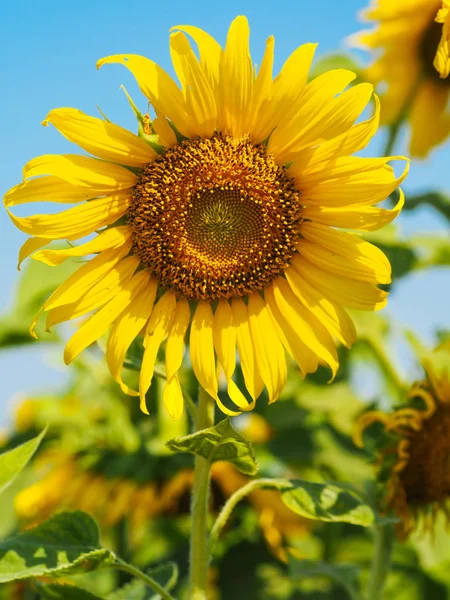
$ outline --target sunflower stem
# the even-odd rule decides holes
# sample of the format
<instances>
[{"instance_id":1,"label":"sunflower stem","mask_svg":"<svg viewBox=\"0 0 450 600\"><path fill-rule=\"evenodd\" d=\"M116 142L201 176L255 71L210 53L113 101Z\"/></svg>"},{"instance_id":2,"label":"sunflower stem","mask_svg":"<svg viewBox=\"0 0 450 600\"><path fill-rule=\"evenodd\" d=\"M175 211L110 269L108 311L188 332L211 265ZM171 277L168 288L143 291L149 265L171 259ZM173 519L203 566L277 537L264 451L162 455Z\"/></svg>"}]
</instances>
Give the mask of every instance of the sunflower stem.
<instances>
[{"instance_id":1,"label":"sunflower stem","mask_svg":"<svg viewBox=\"0 0 450 600\"><path fill-rule=\"evenodd\" d=\"M207 593L206 593L209 562L210 560L208 538L208 524L210 477L210 461L198 455L195 458L194 480L191 505L191 526L189 600L207 600ZM211 427L214 423L214 401L204 389L200 387L197 410L196 431Z\"/></svg>"},{"instance_id":2,"label":"sunflower stem","mask_svg":"<svg viewBox=\"0 0 450 600\"><path fill-rule=\"evenodd\" d=\"M382 600L383 596L383 590L386 579L390 569L392 552L394 541L394 530L392 525L381 525L375 528L375 545L370 578L368 592L367 600Z\"/></svg>"}]
</instances>

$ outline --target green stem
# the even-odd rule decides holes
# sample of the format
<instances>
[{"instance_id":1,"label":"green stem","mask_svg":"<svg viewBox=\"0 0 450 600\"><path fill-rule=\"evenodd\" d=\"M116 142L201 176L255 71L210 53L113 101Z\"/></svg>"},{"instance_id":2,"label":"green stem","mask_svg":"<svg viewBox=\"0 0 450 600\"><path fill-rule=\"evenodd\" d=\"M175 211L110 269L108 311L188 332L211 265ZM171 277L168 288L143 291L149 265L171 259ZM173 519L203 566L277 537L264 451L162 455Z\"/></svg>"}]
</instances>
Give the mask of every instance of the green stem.
<instances>
[{"instance_id":1,"label":"green stem","mask_svg":"<svg viewBox=\"0 0 450 600\"><path fill-rule=\"evenodd\" d=\"M381 369L385 375L395 386L400 394L405 393L408 387L399 374L393 364L391 359L386 351L384 341L372 335L369 335L364 339L378 362Z\"/></svg>"},{"instance_id":2,"label":"green stem","mask_svg":"<svg viewBox=\"0 0 450 600\"><path fill-rule=\"evenodd\" d=\"M391 561L391 557L394 541L394 530L391 525L375 527L375 545L370 578L368 592L368 600L382 600L383 596L383 590L386 579L390 569Z\"/></svg>"},{"instance_id":3,"label":"green stem","mask_svg":"<svg viewBox=\"0 0 450 600\"><path fill-rule=\"evenodd\" d=\"M210 558L208 548L208 533L207 529L208 523L210 476L210 461L196 454L195 460L194 479L191 507L190 567L189 600L206 600L207 577ZM196 432L214 425L214 401L201 386L199 392L199 400L197 408Z\"/></svg>"},{"instance_id":4,"label":"green stem","mask_svg":"<svg viewBox=\"0 0 450 600\"><path fill-rule=\"evenodd\" d=\"M157 582L153 579L149 577L139 569L125 562L120 559L116 559L116 561L114 564L117 568L130 574L135 577L139 578L144 581L147 585L160 595L163 600L174 600L174 598Z\"/></svg>"},{"instance_id":5,"label":"green stem","mask_svg":"<svg viewBox=\"0 0 450 600\"><path fill-rule=\"evenodd\" d=\"M226 502L216 520L210 534L210 542L209 547L211 553L224 527L236 505L245 497L257 489L264 488L274 488L280 490L288 488L292 486L285 480L281 480L265 478L259 478L251 481L235 492Z\"/></svg>"}]
</instances>

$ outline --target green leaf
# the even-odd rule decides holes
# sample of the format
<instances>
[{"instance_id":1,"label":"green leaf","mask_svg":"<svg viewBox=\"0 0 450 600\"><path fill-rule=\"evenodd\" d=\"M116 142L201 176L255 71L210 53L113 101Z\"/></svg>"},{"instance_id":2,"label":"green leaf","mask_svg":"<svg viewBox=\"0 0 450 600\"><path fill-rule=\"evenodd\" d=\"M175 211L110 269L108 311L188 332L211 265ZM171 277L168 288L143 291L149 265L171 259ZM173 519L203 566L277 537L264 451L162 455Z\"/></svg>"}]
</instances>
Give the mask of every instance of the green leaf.
<instances>
[{"instance_id":1,"label":"green leaf","mask_svg":"<svg viewBox=\"0 0 450 600\"><path fill-rule=\"evenodd\" d=\"M38 436L11 450L0 454L0 493L2 493L13 481L18 474L25 468L37 449L46 433L46 429L44 429Z\"/></svg>"},{"instance_id":2,"label":"green leaf","mask_svg":"<svg viewBox=\"0 0 450 600\"><path fill-rule=\"evenodd\" d=\"M324 55L318 59L313 67L310 75L310 79L313 79L326 72L335 69L345 69L353 71L357 76L360 83L362 77L361 72L361 66L348 54L338 52Z\"/></svg>"},{"instance_id":3,"label":"green leaf","mask_svg":"<svg viewBox=\"0 0 450 600\"><path fill-rule=\"evenodd\" d=\"M162 597L149 588L144 581L138 579L134 579L129 583L111 593L107 596L107 600L158 600ZM178 568L175 563L169 562L146 571L146 574L164 588L168 592L174 588L178 580Z\"/></svg>"},{"instance_id":4,"label":"green leaf","mask_svg":"<svg viewBox=\"0 0 450 600\"><path fill-rule=\"evenodd\" d=\"M0 348L33 343L37 342L30 334L29 329L32 322L42 305L56 287L80 266L80 261L67 261L57 267L51 267L43 263L34 260L30 260L20 279L10 311L0 319ZM37 337L47 342L53 342L58 340L57 333L46 333L43 324L39 323L36 328ZM57 246L67 248L67 244Z\"/></svg>"},{"instance_id":5,"label":"green leaf","mask_svg":"<svg viewBox=\"0 0 450 600\"><path fill-rule=\"evenodd\" d=\"M185 437L176 438L167 442L168 447L175 452L185 452L201 456L211 462L224 460L232 463L242 472L249 475L255 475L258 469L252 445L247 439L236 431L231 424L230 419L226 418L215 426L195 433Z\"/></svg>"},{"instance_id":6,"label":"green leaf","mask_svg":"<svg viewBox=\"0 0 450 600\"><path fill-rule=\"evenodd\" d=\"M13 535L0 542L0 583L16 580L42 576L57 576L84 572L112 565L115 560L115 556L111 551L101 548L99 540L99 532L96 522L87 514L80 511L60 513L35 527L24 532Z\"/></svg>"},{"instance_id":7,"label":"green leaf","mask_svg":"<svg viewBox=\"0 0 450 600\"><path fill-rule=\"evenodd\" d=\"M325 563L306 560L297 560L291 559L289 563L289 569L290 575L293 580L315 577L325 577L331 580L347 591L349 598L354 599L358 596L356 585L360 570L358 566L350 564L339 564L333 565Z\"/></svg>"},{"instance_id":8,"label":"green leaf","mask_svg":"<svg viewBox=\"0 0 450 600\"><path fill-rule=\"evenodd\" d=\"M102 600L102 598L91 593L86 590L70 585L51 584L47 585L36 583L40 598L43 600Z\"/></svg>"},{"instance_id":9,"label":"green leaf","mask_svg":"<svg viewBox=\"0 0 450 600\"><path fill-rule=\"evenodd\" d=\"M435 191L434 191L414 196L409 196L404 208L405 211L413 210L422 205L429 205L434 208L450 221L450 198L448 195Z\"/></svg>"},{"instance_id":10,"label":"green leaf","mask_svg":"<svg viewBox=\"0 0 450 600\"><path fill-rule=\"evenodd\" d=\"M292 487L281 494L283 502L294 512L306 518L329 522L344 522L367 527L373 525L376 519L376 515L372 508L368 505L353 492L343 487L332 484L326 484L296 480L291 480Z\"/></svg>"}]
</instances>

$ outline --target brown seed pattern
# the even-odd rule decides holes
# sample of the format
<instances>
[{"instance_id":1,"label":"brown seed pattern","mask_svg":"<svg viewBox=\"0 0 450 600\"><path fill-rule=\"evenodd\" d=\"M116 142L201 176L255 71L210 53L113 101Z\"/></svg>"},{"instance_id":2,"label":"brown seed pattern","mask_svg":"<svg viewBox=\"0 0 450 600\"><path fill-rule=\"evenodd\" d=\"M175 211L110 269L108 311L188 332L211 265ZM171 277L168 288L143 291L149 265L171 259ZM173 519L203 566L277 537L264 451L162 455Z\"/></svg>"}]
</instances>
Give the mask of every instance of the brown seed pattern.
<instances>
[{"instance_id":1,"label":"brown seed pattern","mask_svg":"<svg viewBox=\"0 0 450 600\"><path fill-rule=\"evenodd\" d=\"M296 190L285 168L278 166L263 145L254 146L247 135L237 139L216 134L212 138L187 140L170 149L144 168L134 189L128 220L133 232L133 248L143 264L159 282L163 289L172 290L180 297L196 300L210 300L243 296L267 287L282 270L287 267L295 251L295 245L299 237L298 227L301 217L300 192Z\"/></svg>"}]
</instances>

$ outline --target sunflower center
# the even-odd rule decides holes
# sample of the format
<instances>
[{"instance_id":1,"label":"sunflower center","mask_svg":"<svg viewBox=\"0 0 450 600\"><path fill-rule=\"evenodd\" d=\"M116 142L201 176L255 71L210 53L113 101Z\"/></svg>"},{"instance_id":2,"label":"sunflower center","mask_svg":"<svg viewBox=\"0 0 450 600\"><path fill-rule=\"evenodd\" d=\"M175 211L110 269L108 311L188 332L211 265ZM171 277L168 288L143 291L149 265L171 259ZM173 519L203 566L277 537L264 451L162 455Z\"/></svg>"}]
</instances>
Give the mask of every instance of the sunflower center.
<instances>
[{"instance_id":1,"label":"sunflower center","mask_svg":"<svg viewBox=\"0 0 450 600\"><path fill-rule=\"evenodd\" d=\"M423 65L424 74L427 76L444 85L450 85L450 78L442 79L433 64L442 34L442 23L438 23L433 20L423 35L419 50Z\"/></svg>"},{"instance_id":2,"label":"sunflower center","mask_svg":"<svg viewBox=\"0 0 450 600\"><path fill-rule=\"evenodd\" d=\"M436 411L432 417L424 421L421 430L413 433L410 437L410 445L408 450L410 457L405 468L400 474L400 479L406 494L407 503L411 506L422 507L434 503L440 503L450 497L450 405L439 403Z\"/></svg>"},{"instance_id":3,"label":"sunflower center","mask_svg":"<svg viewBox=\"0 0 450 600\"><path fill-rule=\"evenodd\" d=\"M264 145L254 146L247 136L237 139L216 134L212 138L187 140L170 149L144 168L134 191L128 219L132 228L134 251L164 289L171 289L180 297L197 300L208 300L246 295L266 287L289 264L299 237L298 228L301 210L300 197L285 169L276 164L272 155L266 153Z\"/></svg>"}]
</instances>

